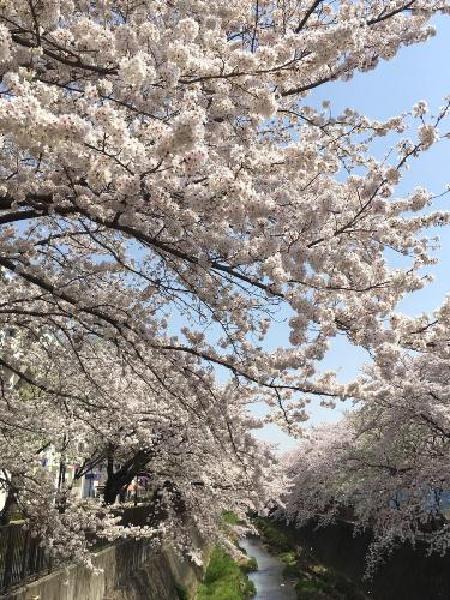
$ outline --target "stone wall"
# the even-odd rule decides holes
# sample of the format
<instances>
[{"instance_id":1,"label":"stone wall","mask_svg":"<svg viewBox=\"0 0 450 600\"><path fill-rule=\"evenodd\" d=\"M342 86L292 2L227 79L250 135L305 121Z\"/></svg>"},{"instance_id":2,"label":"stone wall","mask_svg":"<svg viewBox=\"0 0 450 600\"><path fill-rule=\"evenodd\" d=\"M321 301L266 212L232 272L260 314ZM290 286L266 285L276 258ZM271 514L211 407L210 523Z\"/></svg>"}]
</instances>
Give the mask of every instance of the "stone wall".
<instances>
[{"instance_id":1,"label":"stone wall","mask_svg":"<svg viewBox=\"0 0 450 600\"><path fill-rule=\"evenodd\" d=\"M201 576L201 570L188 561L182 561L169 546L157 551L148 544L129 540L106 548L95 554L93 563L102 570L98 574L81 566L73 565L61 570L57 571L3 597L9 600L179 600L177 587L183 588L188 594L188 598L193 598Z\"/></svg>"}]
</instances>

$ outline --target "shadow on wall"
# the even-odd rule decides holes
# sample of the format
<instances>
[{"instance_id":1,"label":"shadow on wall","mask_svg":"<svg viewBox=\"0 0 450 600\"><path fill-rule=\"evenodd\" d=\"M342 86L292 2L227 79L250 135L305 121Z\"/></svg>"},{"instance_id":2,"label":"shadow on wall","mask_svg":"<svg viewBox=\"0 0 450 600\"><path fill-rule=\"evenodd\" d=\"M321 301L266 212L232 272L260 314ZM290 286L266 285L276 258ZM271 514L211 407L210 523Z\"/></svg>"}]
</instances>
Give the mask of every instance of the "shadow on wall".
<instances>
[{"instance_id":1,"label":"shadow on wall","mask_svg":"<svg viewBox=\"0 0 450 600\"><path fill-rule=\"evenodd\" d=\"M380 566L371 581L363 581L365 566L365 558L371 539L369 532L354 536L352 525L344 521L324 528L317 528L314 523L294 531L294 535L300 545L306 545L312 548L321 562L343 573L355 581L360 581L363 589L375 600L450 600L450 552L444 558L436 554L428 556L419 543L415 548L408 544L397 548L385 563Z\"/></svg>"}]
</instances>

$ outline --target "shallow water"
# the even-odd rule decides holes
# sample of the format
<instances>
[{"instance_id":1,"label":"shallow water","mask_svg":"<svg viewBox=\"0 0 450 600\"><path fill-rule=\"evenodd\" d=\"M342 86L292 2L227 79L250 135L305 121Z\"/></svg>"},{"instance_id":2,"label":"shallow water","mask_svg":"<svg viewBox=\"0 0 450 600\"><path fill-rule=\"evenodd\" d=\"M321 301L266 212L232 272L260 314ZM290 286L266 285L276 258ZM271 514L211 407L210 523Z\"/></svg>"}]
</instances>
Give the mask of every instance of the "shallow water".
<instances>
[{"instance_id":1,"label":"shallow water","mask_svg":"<svg viewBox=\"0 0 450 600\"><path fill-rule=\"evenodd\" d=\"M254 600L296 600L297 597L293 586L295 582L284 579L282 574L284 566L282 562L268 552L264 547L260 539L253 537L240 540L240 546L246 550L248 556L255 558L258 564L258 570L249 574L249 579L254 583L257 590Z\"/></svg>"}]
</instances>

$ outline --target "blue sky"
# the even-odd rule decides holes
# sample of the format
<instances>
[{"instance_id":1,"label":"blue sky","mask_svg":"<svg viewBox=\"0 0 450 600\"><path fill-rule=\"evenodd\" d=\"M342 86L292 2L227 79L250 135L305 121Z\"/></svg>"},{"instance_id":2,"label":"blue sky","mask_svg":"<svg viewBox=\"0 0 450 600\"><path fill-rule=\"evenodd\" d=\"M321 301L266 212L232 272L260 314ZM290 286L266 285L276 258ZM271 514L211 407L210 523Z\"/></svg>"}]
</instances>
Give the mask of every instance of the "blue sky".
<instances>
[{"instance_id":1,"label":"blue sky","mask_svg":"<svg viewBox=\"0 0 450 600\"><path fill-rule=\"evenodd\" d=\"M349 82L338 82L326 85L308 99L308 103L319 105L324 100L331 100L333 113L337 114L347 107L351 107L374 119L384 119L408 111L418 100L426 100L432 109L436 109L443 104L443 97L450 95L450 71L447 66L450 55L450 18L436 19L437 35L426 43L405 48L391 61L381 63L375 71L358 74ZM438 307L446 294L450 293L450 230L441 228L436 234L440 237L439 248L436 255L440 262L430 269L436 280L426 288L408 296L399 304L398 311L413 315L432 311ZM450 182L450 142L444 140L436 145L413 164L399 188L401 194L419 185L427 188L434 193L440 193ZM336 370L340 381L350 381L368 358L364 352L351 346L341 337L334 342L323 363L323 370ZM312 406L310 424L338 419L344 409L351 408L344 403L334 410ZM273 427L268 427L259 436L278 444L282 450L296 443ZM284 345L284 327L274 327L271 333L270 346ZM450 195L445 197L435 206L441 209L450 209Z\"/></svg>"}]
</instances>

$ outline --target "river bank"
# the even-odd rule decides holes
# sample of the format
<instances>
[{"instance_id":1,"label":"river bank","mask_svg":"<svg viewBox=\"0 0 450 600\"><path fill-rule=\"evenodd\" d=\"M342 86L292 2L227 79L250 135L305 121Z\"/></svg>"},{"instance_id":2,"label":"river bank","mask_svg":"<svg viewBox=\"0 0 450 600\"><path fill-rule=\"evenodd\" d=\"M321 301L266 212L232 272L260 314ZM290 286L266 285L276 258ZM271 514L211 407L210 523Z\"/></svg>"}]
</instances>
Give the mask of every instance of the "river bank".
<instances>
[{"instance_id":1,"label":"river bank","mask_svg":"<svg viewBox=\"0 0 450 600\"><path fill-rule=\"evenodd\" d=\"M260 600L289 600L293 599L310 600L366 600L373 597L367 594L358 580L353 580L345 574L320 560L311 546L300 543L296 536L296 532L268 519L262 518L255 518L254 523L260 534L260 539L265 551L270 553L272 560L282 565L281 573L282 587L279 582L277 595L262 595ZM277 573L276 578L280 579Z\"/></svg>"},{"instance_id":2,"label":"river bank","mask_svg":"<svg viewBox=\"0 0 450 600\"><path fill-rule=\"evenodd\" d=\"M319 559L308 545L297 543L297 532L269 519L257 517L252 521L259 533L258 537L248 529L247 537L241 537L245 527L233 514L225 514L223 525L230 539L243 550L247 557L237 562L222 549L217 547L212 553L195 600L275 600L366 600L372 597L365 594L358 581L353 580Z\"/></svg>"},{"instance_id":3,"label":"river bank","mask_svg":"<svg viewBox=\"0 0 450 600\"><path fill-rule=\"evenodd\" d=\"M442 557L436 553L431 555L427 554L423 545L417 544L415 548L408 544L397 546L374 573L372 578L368 580L364 578L366 567L366 557L372 539L370 531L355 534L351 523L341 521L319 529L314 522L299 529L274 522L268 519L256 519L255 521L267 549L286 564L285 574L297 577L296 587L299 600L328 600L338 598L344 600L367 598L371 600L448 600L450 596L450 553Z\"/></svg>"},{"instance_id":4,"label":"river bank","mask_svg":"<svg viewBox=\"0 0 450 600\"><path fill-rule=\"evenodd\" d=\"M240 540L240 546L244 549L248 556L256 560L258 567L256 570L249 573L248 577L254 586L255 590L254 600L297 600L297 594L294 588L295 579L287 578L284 574L285 565L279 558L270 554L260 538L254 537L248 537Z\"/></svg>"},{"instance_id":5,"label":"river bank","mask_svg":"<svg viewBox=\"0 0 450 600\"><path fill-rule=\"evenodd\" d=\"M372 540L371 531L355 533L352 523L340 521L319 529L314 521L300 529L279 526L292 539L294 544L313 549L315 555L322 563L343 574L353 581L359 583L369 597L374 600L450 600L450 552L441 557L438 553L428 554L424 545L419 542L414 547L409 544L400 545L393 550L378 567L370 580L364 580L367 553Z\"/></svg>"}]
</instances>

